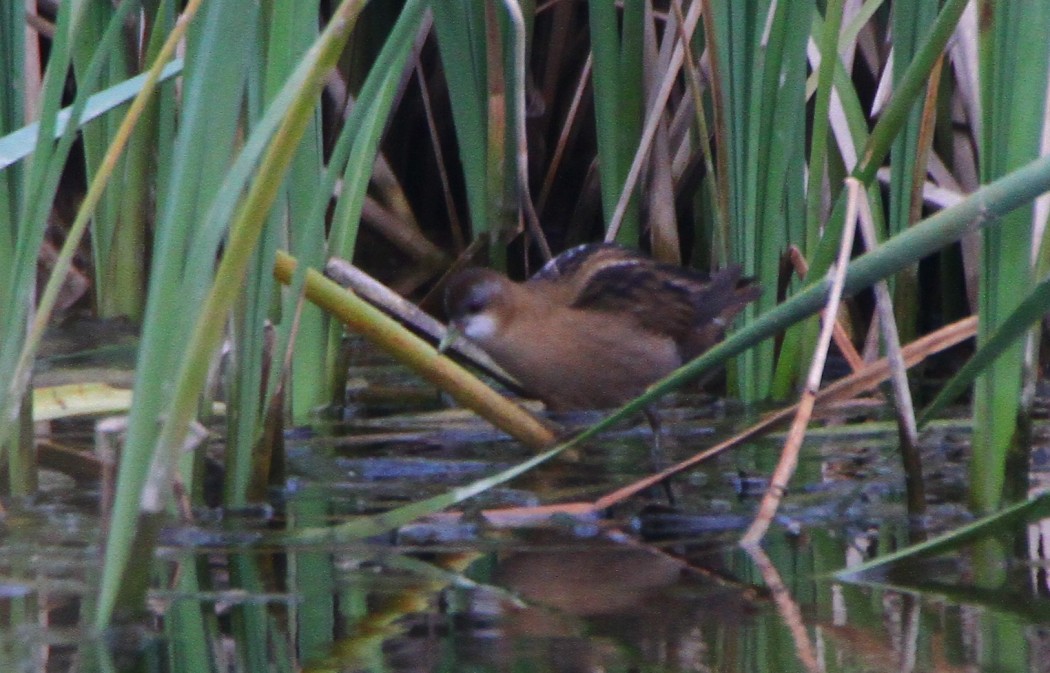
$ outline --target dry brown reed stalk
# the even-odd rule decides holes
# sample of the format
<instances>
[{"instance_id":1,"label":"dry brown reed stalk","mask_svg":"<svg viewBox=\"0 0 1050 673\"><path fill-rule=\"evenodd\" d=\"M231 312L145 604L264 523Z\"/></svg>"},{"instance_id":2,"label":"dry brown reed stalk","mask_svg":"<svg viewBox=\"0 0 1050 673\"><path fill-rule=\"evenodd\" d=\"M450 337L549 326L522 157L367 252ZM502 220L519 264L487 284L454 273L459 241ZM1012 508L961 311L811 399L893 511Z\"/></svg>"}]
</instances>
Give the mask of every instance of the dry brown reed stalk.
<instances>
[{"instance_id":1,"label":"dry brown reed stalk","mask_svg":"<svg viewBox=\"0 0 1050 673\"><path fill-rule=\"evenodd\" d=\"M705 173L704 181L710 192L714 222L713 229L715 234L713 248L718 266L725 265L728 260L728 244L729 236L726 212L728 208L726 204L727 194L717 188L715 182L717 174L714 167L713 154L701 88L701 76L696 64L701 63L694 55L689 37L684 30L685 21L681 6L681 0L673 0L672 5L676 18L675 25L679 33L679 39L685 50L684 66L686 74L686 80L695 113L699 145L704 163Z\"/></svg>"},{"instance_id":2,"label":"dry brown reed stalk","mask_svg":"<svg viewBox=\"0 0 1050 673\"><path fill-rule=\"evenodd\" d=\"M667 68L661 80L660 85L647 110L644 129L617 204L609 220L605 236L606 242L615 240L635 187L648 158L659 126L671 92L677 83L677 75L682 66L685 53L682 44L675 35L676 44ZM701 4L698 2L691 5L684 29L685 34L692 35L699 21Z\"/></svg>"},{"instance_id":3,"label":"dry brown reed stalk","mask_svg":"<svg viewBox=\"0 0 1050 673\"><path fill-rule=\"evenodd\" d=\"M418 84L432 150L434 154L438 174L442 187L442 195L449 221L449 226L454 248L457 253L462 252L466 245L466 237L461 219L459 217L452 191L445 158L443 152L432 106L430 92L423 69L417 56L414 68Z\"/></svg>"},{"instance_id":4,"label":"dry brown reed stalk","mask_svg":"<svg viewBox=\"0 0 1050 673\"><path fill-rule=\"evenodd\" d=\"M853 344L847 331L843 325L843 317L837 312L833 330L833 340L854 373L864 368L866 361L857 351ZM788 250L789 260L799 278L804 280L809 270L809 265L801 251L797 246L791 245Z\"/></svg>"},{"instance_id":5,"label":"dry brown reed stalk","mask_svg":"<svg viewBox=\"0 0 1050 673\"><path fill-rule=\"evenodd\" d=\"M936 121L938 102L938 95L944 61L943 55L937 59L929 77L926 96L923 105L919 137L916 143L916 154L910 200L909 226L920 220L923 206L923 196L927 173L927 166L931 152Z\"/></svg>"},{"instance_id":6,"label":"dry brown reed stalk","mask_svg":"<svg viewBox=\"0 0 1050 673\"><path fill-rule=\"evenodd\" d=\"M415 304L409 301L351 263L340 258L331 258L325 265L325 275L413 329L428 336L436 342L440 342L447 335L447 327L423 311ZM519 386L513 377L501 368L481 349L468 340L462 338L450 347L500 381L514 387Z\"/></svg>"},{"instance_id":7,"label":"dry brown reed stalk","mask_svg":"<svg viewBox=\"0 0 1050 673\"><path fill-rule=\"evenodd\" d=\"M510 21L513 43L514 67L518 85L514 87L512 93L513 99L512 104L516 135L515 165L519 204L522 210L529 233L540 250L544 261L550 260L553 255L539 221L529 184L525 89L526 69L526 29L521 7L513 0L503 0Z\"/></svg>"},{"instance_id":8,"label":"dry brown reed stalk","mask_svg":"<svg viewBox=\"0 0 1050 673\"><path fill-rule=\"evenodd\" d=\"M491 388L451 360L437 353L435 348L356 295L347 291L312 269L307 271L304 288L307 298L342 322L351 330L374 342L426 380L437 385L462 405L472 409L494 425L531 448L544 449L552 446L558 437L544 422ZM274 269L275 277L284 284L290 283L297 263L295 259L283 251L278 251Z\"/></svg>"},{"instance_id":9,"label":"dry brown reed stalk","mask_svg":"<svg viewBox=\"0 0 1050 673\"><path fill-rule=\"evenodd\" d=\"M414 220L401 217L398 213L371 196L366 196L362 205L361 220L374 231L382 236L395 247L433 275L447 267L451 260L441 248L433 244L423 233Z\"/></svg>"},{"instance_id":10,"label":"dry brown reed stalk","mask_svg":"<svg viewBox=\"0 0 1050 673\"><path fill-rule=\"evenodd\" d=\"M878 316L891 373L894 406L897 416L900 446L905 476L908 511L917 516L925 511L925 493L918 444L918 435L914 409L893 308L893 303L887 282L881 279L874 286ZM878 246L872 212L865 192L859 195L859 225L865 246L870 252Z\"/></svg>"},{"instance_id":11,"label":"dry brown reed stalk","mask_svg":"<svg viewBox=\"0 0 1050 673\"><path fill-rule=\"evenodd\" d=\"M593 56L589 54L581 70L571 103L568 110L551 159L548 166L540 192L537 204L537 209L542 212L545 208L550 192L571 138L575 135L574 130L578 129L577 121L581 105L590 80L593 60Z\"/></svg>"},{"instance_id":12,"label":"dry brown reed stalk","mask_svg":"<svg viewBox=\"0 0 1050 673\"><path fill-rule=\"evenodd\" d=\"M534 507L519 507L484 510L482 514L489 525L500 527L509 527L533 524L549 520L554 515L591 519L599 517L602 512L668 479L724 452L772 431L797 413L800 405L796 404L767 415L757 423L723 441L655 474L622 487L591 502L572 502ZM860 371L832 383L819 392L816 399L816 409L822 409L869 391L887 380L892 373L887 359L883 358L867 365ZM918 339L903 348L902 353L906 366L912 367L934 354L941 352L974 337L977 323L976 317L968 317ZM459 512L447 512L434 517L456 519L464 515Z\"/></svg>"},{"instance_id":13,"label":"dry brown reed stalk","mask_svg":"<svg viewBox=\"0 0 1050 673\"><path fill-rule=\"evenodd\" d=\"M849 197L846 214L846 225L843 229L838 256L834 265L829 271L832 282L813 359L794 419L778 463L754 520L740 542L743 547L757 546L770 526L798 463L798 456L816 401L833 332L852 247L857 209L858 193L863 187L857 179L847 178Z\"/></svg>"},{"instance_id":14,"label":"dry brown reed stalk","mask_svg":"<svg viewBox=\"0 0 1050 673\"><path fill-rule=\"evenodd\" d=\"M752 546L745 549L760 573L780 616L792 637L798 659L809 673L818 673L823 670L819 663L814 644L810 641L800 607L792 597L791 592L784 583L774 564L760 547Z\"/></svg>"}]
</instances>

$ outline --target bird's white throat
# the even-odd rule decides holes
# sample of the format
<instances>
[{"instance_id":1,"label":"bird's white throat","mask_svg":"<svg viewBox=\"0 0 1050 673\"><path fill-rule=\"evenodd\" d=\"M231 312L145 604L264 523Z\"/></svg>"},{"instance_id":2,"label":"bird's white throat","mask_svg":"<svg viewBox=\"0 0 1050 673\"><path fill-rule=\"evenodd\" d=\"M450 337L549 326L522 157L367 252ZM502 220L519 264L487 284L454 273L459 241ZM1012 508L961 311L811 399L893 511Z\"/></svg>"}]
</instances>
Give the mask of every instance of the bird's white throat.
<instances>
[{"instance_id":1,"label":"bird's white throat","mask_svg":"<svg viewBox=\"0 0 1050 673\"><path fill-rule=\"evenodd\" d=\"M476 341L483 341L494 336L497 330L497 323L495 317L489 314L483 313L471 316L463 321L462 332L467 338Z\"/></svg>"}]
</instances>

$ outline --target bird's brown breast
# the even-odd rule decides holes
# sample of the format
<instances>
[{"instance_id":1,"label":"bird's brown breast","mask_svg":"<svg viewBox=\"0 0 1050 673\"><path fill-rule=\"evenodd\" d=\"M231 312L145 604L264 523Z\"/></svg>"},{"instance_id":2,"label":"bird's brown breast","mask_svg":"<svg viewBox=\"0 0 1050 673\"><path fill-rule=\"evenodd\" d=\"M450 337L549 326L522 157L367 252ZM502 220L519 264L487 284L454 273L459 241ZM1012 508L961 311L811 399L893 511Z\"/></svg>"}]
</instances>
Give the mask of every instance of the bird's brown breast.
<instances>
[{"instance_id":1,"label":"bird's brown breast","mask_svg":"<svg viewBox=\"0 0 1050 673\"><path fill-rule=\"evenodd\" d=\"M501 320L501 328L493 337L479 344L529 391L553 410L615 407L633 398L653 382L661 378L681 364L678 348L671 338L639 329L629 315L576 309L550 302L540 296L519 305L514 314Z\"/></svg>"}]
</instances>

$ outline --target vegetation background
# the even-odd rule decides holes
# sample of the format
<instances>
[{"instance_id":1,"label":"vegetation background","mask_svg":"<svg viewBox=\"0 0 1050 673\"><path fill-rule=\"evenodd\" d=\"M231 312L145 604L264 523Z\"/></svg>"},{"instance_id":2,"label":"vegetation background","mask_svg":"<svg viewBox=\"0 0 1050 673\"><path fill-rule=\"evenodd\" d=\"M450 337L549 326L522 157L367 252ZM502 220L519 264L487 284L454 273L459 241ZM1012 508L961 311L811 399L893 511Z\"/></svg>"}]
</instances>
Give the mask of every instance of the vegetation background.
<instances>
[{"instance_id":1,"label":"vegetation background","mask_svg":"<svg viewBox=\"0 0 1050 673\"><path fill-rule=\"evenodd\" d=\"M972 506L985 513L1026 492L1005 478L1026 462L1025 422L1039 376L1037 321L1048 306L1046 228L1050 159L1046 159L1050 4L912 0L529 2L502 1L288 2L236 0L40 2L2 3L0 25L0 341L0 444L11 496L33 493L32 368L44 329L65 314L129 316L142 335L95 620L104 626L117 606L140 603L149 571L130 561L151 551L177 481L199 494L199 452L184 452L219 345L228 340L232 362L221 393L228 408L224 501L233 506L260 499L274 463L265 420L285 415L296 423L341 397L340 326L300 297L305 267L322 268L329 256L350 259L403 295L423 300L451 266L473 256L521 278L565 246L602 238L645 249L660 259L707 269L735 262L769 289L742 319L742 337L719 355L736 355L729 376L732 393L748 401L791 398L812 352L827 272L847 226L844 178L855 177L867 193L880 244L869 253L858 243L846 286L852 294L890 276L897 324L903 342L969 314L979 315L983 360L948 389L960 394L975 374ZM868 293L843 313L853 339L869 358L880 350ZM287 290L273 280L274 259L281 248L300 262ZM784 269L791 249L809 263L807 280Z\"/></svg>"}]
</instances>

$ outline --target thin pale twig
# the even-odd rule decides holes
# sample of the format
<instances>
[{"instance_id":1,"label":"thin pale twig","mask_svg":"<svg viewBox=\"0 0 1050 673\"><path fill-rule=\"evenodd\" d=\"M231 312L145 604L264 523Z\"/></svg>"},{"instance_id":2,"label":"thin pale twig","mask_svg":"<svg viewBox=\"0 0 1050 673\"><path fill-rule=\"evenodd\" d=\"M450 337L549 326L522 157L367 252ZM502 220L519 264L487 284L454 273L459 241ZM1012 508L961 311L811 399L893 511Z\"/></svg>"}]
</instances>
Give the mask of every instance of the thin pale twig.
<instances>
[{"instance_id":1,"label":"thin pale twig","mask_svg":"<svg viewBox=\"0 0 1050 673\"><path fill-rule=\"evenodd\" d=\"M832 281L823 316L821 330L805 386L779 462L770 481L769 487L761 502L753 523L740 541L742 547L756 546L768 529L774 517L798 462L798 457L807 426L812 415L829 348L853 242L857 209L858 193L863 186L855 178L847 178L849 197L846 215L846 225L843 229L838 256L835 264L829 271Z\"/></svg>"},{"instance_id":2,"label":"thin pale twig","mask_svg":"<svg viewBox=\"0 0 1050 673\"><path fill-rule=\"evenodd\" d=\"M537 204L537 210L543 211L550 193L554 180L559 168L578 116L580 105L589 80L592 63L592 56L588 55L580 74L579 80L562 129L541 188Z\"/></svg>"},{"instance_id":3,"label":"thin pale twig","mask_svg":"<svg viewBox=\"0 0 1050 673\"><path fill-rule=\"evenodd\" d=\"M685 21L681 8L681 0L673 0L672 5L676 18L675 25L679 33L679 39L685 50L684 66L686 74L686 83L693 101L696 116L698 140L705 167L704 181L708 188L712 202L712 209L715 221L713 229L718 234L714 245L720 267L728 262L728 244L729 236L725 208L725 200L721 198L718 190L709 131L700 86L700 75L698 71L689 36L685 34L684 25ZM695 0L698 5L701 0Z\"/></svg>"},{"instance_id":4,"label":"thin pale twig","mask_svg":"<svg viewBox=\"0 0 1050 673\"><path fill-rule=\"evenodd\" d=\"M671 92L677 80L677 73L681 69L684 56L684 50L679 40L652 104L647 112L646 121L641 138L618 201L608 224L605 241L615 240L631 197L650 152L651 146ZM697 24L700 14L700 3L698 2L691 7L685 27L686 34L691 35Z\"/></svg>"},{"instance_id":5,"label":"thin pale twig","mask_svg":"<svg viewBox=\"0 0 1050 673\"><path fill-rule=\"evenodd\" d=\"M797 404L771 413L743 431L660 472L617 489L599 498L592 503L574 502L532 507L501 508L485 510L481 513L488 524L497 527L517 526L545 521L556 515L593 519L606 509L621 503L659 483L742 444L770 432L792 417L799 410ZM869 364L861 371L834 382L819 392L816 399L816 408L821 409L854 397L878 386L890 377L890 366L884 358ZM903 349L903 356L908 367L914 366L928 357L973 337L976 332L977 317L968 317L914 341ZM435 517L461 517L462 513L446 512Z\"/></svg>"},{"instance_id":6,"label":"thin pale twig","mask_svg":"<svg viewBox=\"0 0 1050 673\"><path fill-rule=\"evenodd\" d=\"M743 443L765 434L789 419L797 412L799 404L791 406L771 413L749 428L660 472L623 487L598 499L595 504L600 510L609 507ZM968 317L916 340L903 349L903 354L908 367L914 366L934 353L940 352L973 337L976 333L977 317ZM874 388L890 377L890 368L887 360L883 358L869 364L862 370L828 385L817 396L817 408L851 398Z\"/></svg>"},{"instance_id":7,"label":"thin pale twig","mask_svg":"<svg viewBox=\"0 0 1050 673\"><path fill-rule=\"evenodd\" d=\"M784 583L774 564L760 547L754 546L746 549L752 561L760 573L782 620L791 634L795 644L796 655L807 671L817 673L821 670L813 643L810 641L801 609Z\"/></svg>"},{"instance_id":8,"label":"thin pale twig","mask_svg":"<svg viewBox=\"0 0 1050 673\"><path fill-rule=\"evenodd\" d=\"M325 266L325 275L346 288L351 290L373 305L438 342L445 338L447 331L444 325L386 286L348 261L332 257ZM491 375L503 382L515 387L519 386L512 377L501 368L482 350L466 339L460 339L450 347L477 365Z\"/></svg>"},{"instance_id":9,"label":"thin pale twig","mask_svg":"<svg viewBox=\"0 0 1050 673\"><path fill-rule=\"evenodd\" d=\"M853 345L848 333L843 325L842 317L836 312L833 336L836 345L847 361L852 371L857 372L865 366L865 360L857 351ZM790 245L788 252L789 259L798 277L803 281L809 270L808 263L798 246Z\"/></svg>"},{"instance_id":10,"label":"thin pale twig","mask_svg":"<svg viewBox=\"0 0 1050 673\"><path fill-rule=\"evenodd\" d=\"M678 265L682 263L680 241L675 205L675 188L671 162L671 154L667 120L664 115L660 115L650 154L649 168L644 198L647 202L649 236L652 256L662 262ZM662 49L658 49L656 32L651 19L651 4L647 3L644 37L645 68L647 84L653 80L649 72L660 68L661 57L668 51L673 51L672 44L676 41L669 35L665 35ZM652 86L645 86L646 97L652 96Z\"/></svg>"},{"instance_id":11,"label":"thin pale twig","mask_svg":"<svg viewBox=\"0 0 1050 673\"><path fill-rule=\"evenodd\" d=\"M521 8L515 0L503 0L512 27L513 39L514 68L518 79L518 86L513 87L513 109L515 117L516 137L516 175L521 204L529 231L538 246L545 261L551 259L552 253L539 222L535 206L532 200L528 176L528 155L526 125L525 79L526 75L525 56L525 46L526 38L524 22Z\"/></svg>"},{"instance_id":12,"label":"thin pale twig","mask_svg":"<svg viewBox=\"0 0 1050 673\"><path fill-rule=\"evenodd\" d=\"M925 509L925 497L921 461L918 449L918 435L913 405L890 293L888 284L884 279L875 283L876 306L888 360L891 366L893 395L900 431L901 454L904 466L908 506L910 514L921 514ZM859 225L865 246L870 252L878 246L873 217L866 193L859 195Z\"/></svg>"},{"instance_id":13,"label":"thin pale twig","mask_svg":"<svg viewBox=\"0 0 1050 673\"><path fill-rule=\"evenodd\" d=\"M378 344L401 362L412 368L424 379L439 386L460 403L473 409L480 415L532 448L540 449L551 446L557 438L549 426L436 352L434 348L354 293L348 293L331 280L312 270L307 270L304 288L308 298L321 308L330 313L353 331ZM277 251L273 274L286 286L292 280L297 264L295 259L282 251Z\"/></svg>"},{"instance_id":14,"label":"thin pale twig","mask_svg":"<svg viewBox=\"0 0 1050 673\"><path fill-rule=\"evenodd\" d=\"M440 143L431 103L429 92L421 67L417 58L416 67L416 73L432 148L438 168L437 172L441 182L443 198L448 216L454 247L457 252L462 252L466 245L462 223L459 217L453 198L446 165Z\"/></svg>"}]
</instances>

